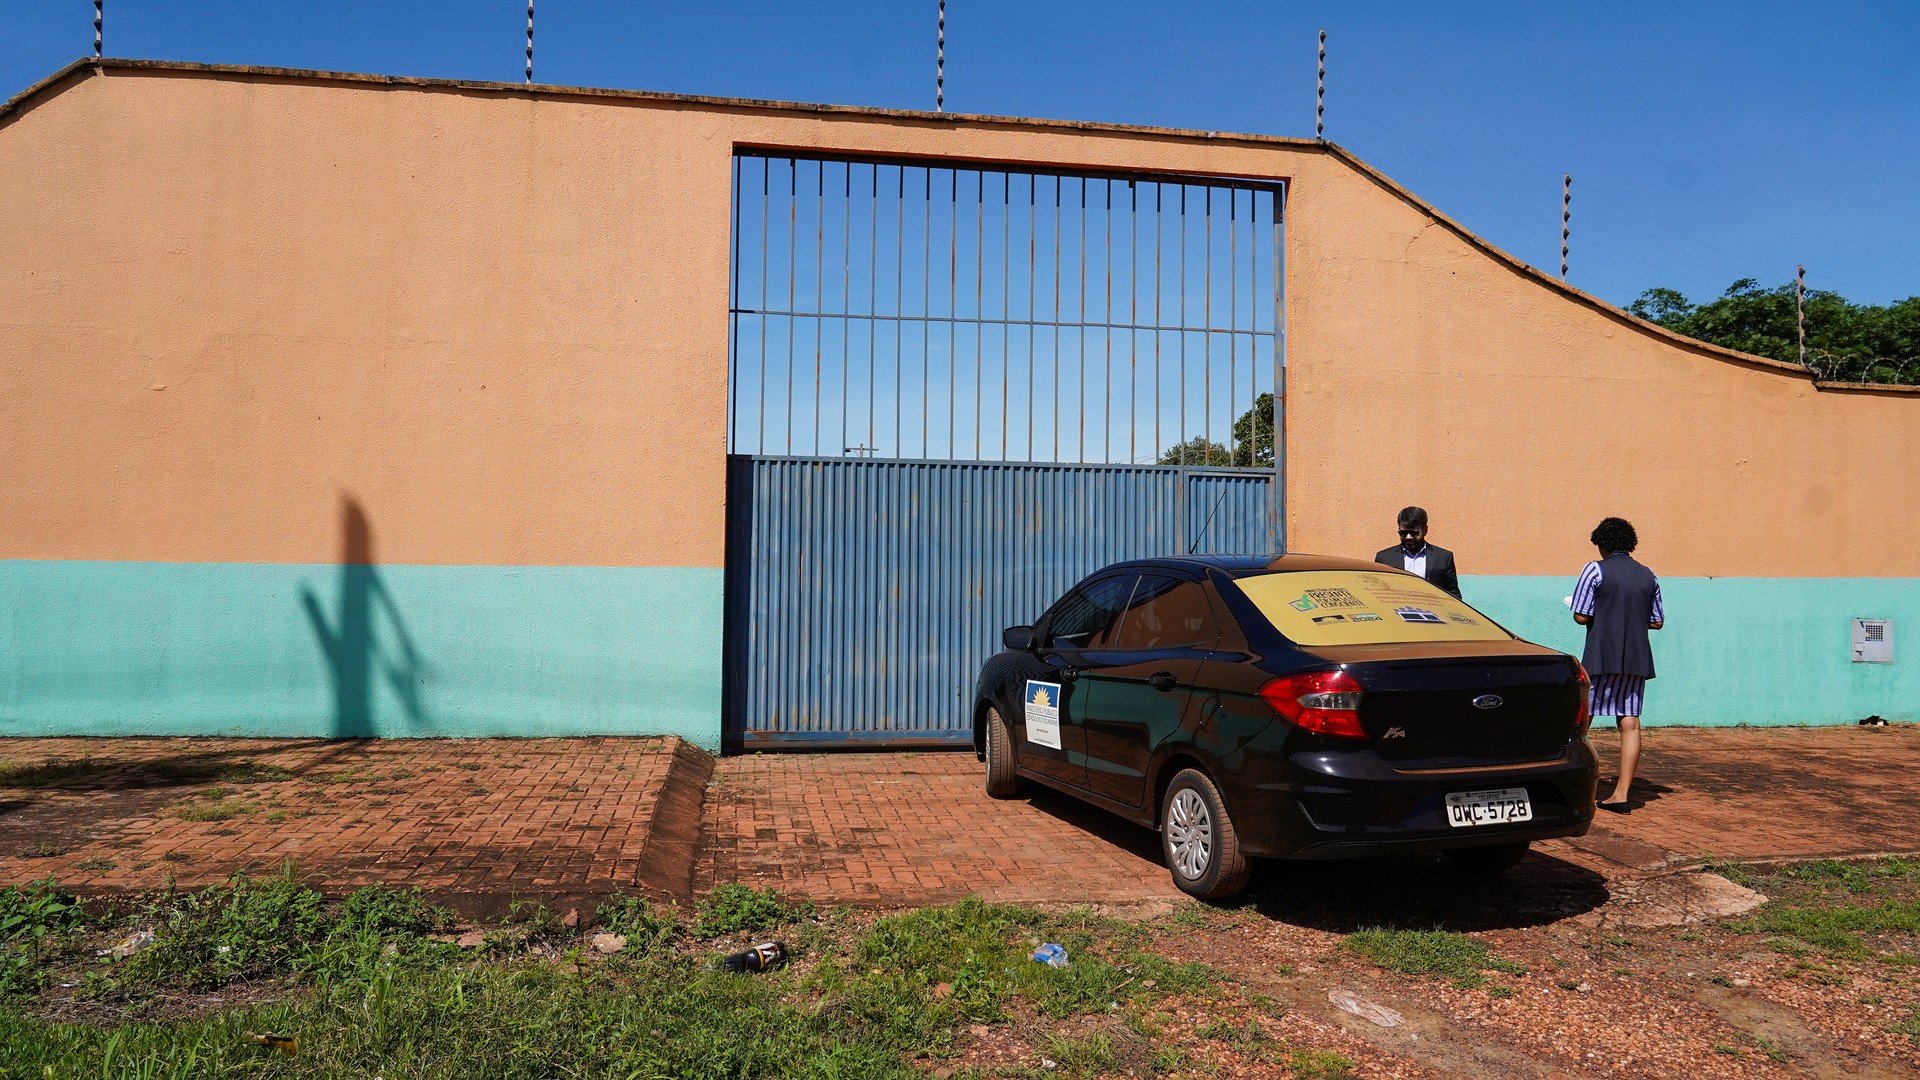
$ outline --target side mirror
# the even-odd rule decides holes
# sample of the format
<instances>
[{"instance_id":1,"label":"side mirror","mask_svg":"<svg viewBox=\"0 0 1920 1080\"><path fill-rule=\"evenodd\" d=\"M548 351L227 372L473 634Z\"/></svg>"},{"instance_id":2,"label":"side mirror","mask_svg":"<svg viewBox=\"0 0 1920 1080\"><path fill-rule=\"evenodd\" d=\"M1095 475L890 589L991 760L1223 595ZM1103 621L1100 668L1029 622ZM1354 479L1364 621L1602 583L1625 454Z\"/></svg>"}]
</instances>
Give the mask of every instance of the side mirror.
<instances>
[{"instance_id":1,"label":"side mirror","mask_svg":"<svg viewBox=\"0 0 1920 1080\"><path fill-rule=\"evenodd\" d=\"M1002 637L1004 647L1010 650L1019 651L1030 651L1035 643L1034 627L1022 625L1004 629Z\"/></svg>"}]
</instances>

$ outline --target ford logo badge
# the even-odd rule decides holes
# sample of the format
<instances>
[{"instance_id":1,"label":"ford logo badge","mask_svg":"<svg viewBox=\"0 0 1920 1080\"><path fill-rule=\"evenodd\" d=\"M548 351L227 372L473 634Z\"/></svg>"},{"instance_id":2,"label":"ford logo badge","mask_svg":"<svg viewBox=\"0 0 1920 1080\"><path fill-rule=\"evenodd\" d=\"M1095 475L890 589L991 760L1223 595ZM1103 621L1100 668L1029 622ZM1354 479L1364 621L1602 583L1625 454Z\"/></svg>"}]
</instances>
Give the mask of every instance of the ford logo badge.
<instances>
[{"instance_id":1,"label":"ford logo badge","mask_svg":"<svg viewBox=\"0 0 1920 1080\"><path fill-rule=\"evenodd\" d=\"M1497 709L1504 704L1503 698L1497 695L1488 694L1479 696L1472 700L1472 705L1477 708L1485 710Z\"/></svg>"}]
</instances>

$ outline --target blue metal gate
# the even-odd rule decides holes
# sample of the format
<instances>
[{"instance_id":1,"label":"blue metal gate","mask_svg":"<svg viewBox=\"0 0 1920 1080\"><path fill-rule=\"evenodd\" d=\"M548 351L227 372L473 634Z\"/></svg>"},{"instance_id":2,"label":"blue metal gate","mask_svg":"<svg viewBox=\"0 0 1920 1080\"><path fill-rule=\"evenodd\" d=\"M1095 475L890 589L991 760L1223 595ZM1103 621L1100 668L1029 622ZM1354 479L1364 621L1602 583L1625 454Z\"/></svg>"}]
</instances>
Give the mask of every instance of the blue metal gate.
<instances>
[{"instance_id":1,"label":"blue metal gate","mask_svg":"<svg viewBox=\"0 0 1920 1080\"><path fill-rule=\"evenodd\" d=\"M1124 559L1176 553L1276 551L1282 547L1273 471L1194 467L735 456L729 461L727 736L733 747L950 744L970 741L970 694L981 663L996 649L1002 627L1030 622L1065 589L1092 569Z\"/></svg>"}]
</instances>

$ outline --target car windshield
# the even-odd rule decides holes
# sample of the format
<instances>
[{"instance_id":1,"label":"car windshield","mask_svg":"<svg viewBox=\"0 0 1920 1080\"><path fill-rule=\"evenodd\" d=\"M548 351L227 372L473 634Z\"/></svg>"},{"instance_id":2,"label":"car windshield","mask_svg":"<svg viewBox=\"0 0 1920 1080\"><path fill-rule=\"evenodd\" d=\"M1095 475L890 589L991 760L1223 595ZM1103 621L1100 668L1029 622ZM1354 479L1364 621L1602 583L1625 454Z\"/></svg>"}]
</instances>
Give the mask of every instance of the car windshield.
<instances>
[{"instance_id":1,"label":"car windshield","mask_svg":"<svg viewBox=\"0 0 1920 1080\"><path fill-rule=\"evenodd\" d=\"M1296 644L1311 646L1465 640L1510 640L1511 636L1479 612L1418 577L1384 571L1328 570L1283 572L1236 578L1233 583L1277 631Z\"/></svg>"}]
</instances>

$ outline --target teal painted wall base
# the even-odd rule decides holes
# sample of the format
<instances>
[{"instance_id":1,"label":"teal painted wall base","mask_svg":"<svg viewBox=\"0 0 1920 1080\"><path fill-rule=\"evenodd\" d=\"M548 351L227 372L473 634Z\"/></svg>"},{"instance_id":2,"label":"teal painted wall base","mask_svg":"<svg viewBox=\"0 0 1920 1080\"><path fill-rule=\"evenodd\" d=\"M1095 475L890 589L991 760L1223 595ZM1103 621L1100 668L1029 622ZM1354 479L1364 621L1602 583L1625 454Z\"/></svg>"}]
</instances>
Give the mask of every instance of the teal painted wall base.
<instances>
[{"instance_id":1,"label":"teal painted wall base","mask_svg":"<svg viewBox=\"0 0 1920 1080\"><path fill-rule=\"evenodd\" d=\"M0 735L177 735L447 737L672 734L717 751L721 736L722 570L697 568L471 567L0 561Z\"/></svg>"},{"instance_id":2,"label":"teal painted wall base","mask_svg":"<svg viewBox=\"0 0 1920 1080\"><path fill-rule=\"evenodd\" d=\"M1651 636L1658 676L1648 684L1644 722L1649 725L1759 725L1848 724L1873 714L1897 721L1920 721L1920 579L1806 578L1693 578L1661 578L1667 626ZM1573 592L1575 574L1562 577L1504 576L1462 578L1463 598L1523 637L1579 656L1585 636L1561 600ZM1852 663L1850 620L1858 617L1895 619L1895 663Z\"/></svg>"}]
</instances>

